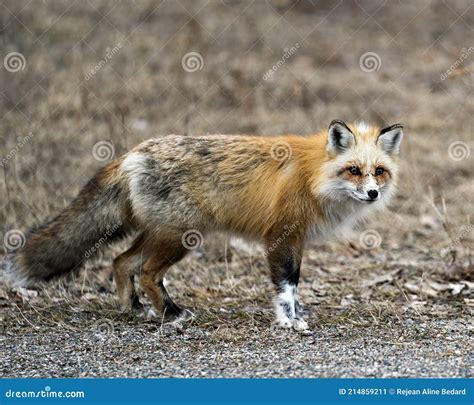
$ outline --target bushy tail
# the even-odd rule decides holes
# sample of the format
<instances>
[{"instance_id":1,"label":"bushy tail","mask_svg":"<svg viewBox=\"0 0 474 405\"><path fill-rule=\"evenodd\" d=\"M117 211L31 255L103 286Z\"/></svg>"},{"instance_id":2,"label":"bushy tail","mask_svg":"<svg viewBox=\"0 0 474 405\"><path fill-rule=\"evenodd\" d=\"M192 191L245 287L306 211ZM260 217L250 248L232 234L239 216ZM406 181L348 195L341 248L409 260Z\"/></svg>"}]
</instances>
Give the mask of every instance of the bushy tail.
<instances>
[{"instance_id":1,"label":"bushy tail","mask_svg":"<svg viewBox=\"0 0 474 405\"><path fill-rule=\"evenodd\" d=\"M119 173L119 164L116 160L102 169L86 184L79 194L66 209L51 221L35 229L30 230L26 235L26 240L23 247L7 256L5 264L5 272L7 280L14 285L31 286L38 282L78 269L85 261L107 245L125 237L132 229L132 225L126 219L127 205L126 194Z\"/></svg>"}]
</instances>

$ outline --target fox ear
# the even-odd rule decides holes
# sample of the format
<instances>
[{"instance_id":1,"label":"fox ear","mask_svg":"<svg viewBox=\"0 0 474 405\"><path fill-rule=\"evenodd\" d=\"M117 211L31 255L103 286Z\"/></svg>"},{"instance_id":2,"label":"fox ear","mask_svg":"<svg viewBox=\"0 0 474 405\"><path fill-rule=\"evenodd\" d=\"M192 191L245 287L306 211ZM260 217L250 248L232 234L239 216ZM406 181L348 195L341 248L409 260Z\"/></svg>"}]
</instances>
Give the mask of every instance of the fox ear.
<instances>
[{"instance_id":1,"label":"fox ear","mask_svg":"<svg viewBox=\"0 0 474 405\"><path fill-rule=\"evenodd\" d=\"M328 132L327 147L327 151L333 154L338 154L343 152L351 148L355 143L355 139L353 134L344 122L339 120L333 120L329 126Z\"/></svg>"},{"instance_id":2,"label":"fox ear","mask_svg":"<svg viewBox=\"0 0 474 405\"><path fill-rule=\"evenodd\" d=\"M399 153L399 149L401 142L403 138L403 128L401 124L396 124L381 130L376 142L377 146L378 144L384 152L390 155L394 155Z\"/></svg>"}]
</instances>

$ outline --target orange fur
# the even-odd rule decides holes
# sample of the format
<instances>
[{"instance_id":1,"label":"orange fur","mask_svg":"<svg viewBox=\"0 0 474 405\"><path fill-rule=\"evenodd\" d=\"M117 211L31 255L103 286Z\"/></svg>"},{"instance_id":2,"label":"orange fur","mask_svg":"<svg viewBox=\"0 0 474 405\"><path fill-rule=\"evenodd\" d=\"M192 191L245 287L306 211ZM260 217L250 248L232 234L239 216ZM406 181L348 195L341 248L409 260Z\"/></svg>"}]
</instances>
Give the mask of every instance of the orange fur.
<instances>
[{"instance_id":1,"label":"orange fur","mask_svg":"<svg viewBox=\"0 0 474 405\"><path fill-rule=\"evenodd\" d=\"M314 234L324 238L333 232L352 226L371 212L384 206L392 194L397 175L397 154L403 134L400 124L381 130L361 124L348 126L340 121L333 121L328 130L305 137L294 135L257 137L251 136L213 136L189 137L172 135L145 141L120 158L101 169L67 208L47 225L30 232L26 245L9 262L15 279L29 283L79 268L100 246L134 235L135 241L130 249L114 260L114 276L122 307L127 310L137 304L133 280L134 275L140 274L140 284L160 315L180 320L188 313L172 301L163 284L164 274L170 266L183 258L190 248L182 239L191 230L201 236L213 231L237 233L264 242L274 284L278 293L275 304L278 325L299 330L307 328L297 297L297 286L305 239Z\"/></svg>"}]
</instances>

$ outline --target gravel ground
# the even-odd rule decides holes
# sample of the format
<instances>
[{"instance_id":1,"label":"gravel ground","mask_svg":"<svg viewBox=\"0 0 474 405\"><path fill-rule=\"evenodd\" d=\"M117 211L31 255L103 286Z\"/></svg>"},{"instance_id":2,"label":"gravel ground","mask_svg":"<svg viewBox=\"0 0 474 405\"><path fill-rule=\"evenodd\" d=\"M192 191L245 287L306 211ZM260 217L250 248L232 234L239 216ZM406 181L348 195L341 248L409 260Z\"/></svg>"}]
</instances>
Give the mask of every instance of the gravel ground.
<instances>
[{"instance_id":1,"label":"gravel ground","mask_svg":"<svg viewBox=\"0 0 474 405\"><path fill-rule=\"evenodd\" d=\"M32 332L18 335L9 334L2 344L4 354L0 360L3 376L29 377L255 377L474 377L473 360L465 333L467 320L448 323L432 321L423 325L412 325L399 334L376 328L360 328L349 330L343 327L322 327L308 336L301 336L293 333L260 330L237 343L231 340L217 341L215 334L193 326L178 330L173 327L158 328L148 325L138 327L122 326L116 329L112 335L88 331L80 332L51 331L47 333ZM440 333L438 339L433 340L432 333Z\"/></svg>"}]
</instances>

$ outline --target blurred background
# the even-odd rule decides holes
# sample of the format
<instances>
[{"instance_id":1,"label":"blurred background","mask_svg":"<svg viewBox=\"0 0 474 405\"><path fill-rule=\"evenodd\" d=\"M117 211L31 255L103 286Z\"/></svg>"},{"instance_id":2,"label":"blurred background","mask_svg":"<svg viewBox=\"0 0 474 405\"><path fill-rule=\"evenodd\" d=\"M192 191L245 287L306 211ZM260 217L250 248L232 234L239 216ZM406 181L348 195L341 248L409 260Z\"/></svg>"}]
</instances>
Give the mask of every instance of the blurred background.
<instances>
[{"instance_id":1,"label":"blurred background","mask_svg":"<svg viewBox=\"0 0 474 405\"><path fill-rule=\"evenodd\" d=\"M99 167L146 138L173 134L308 134L326 128L331 120L364 121L384 126L400 122L406 127L402 148L400 190L389 212L378 216L355 234L352 245L315 240L303 262L302 294L314 315L313 325L366 325L367 319L404 325L400 317L408 313L413 322L434 322L431 316L452 319L462 336L473 308L472 227L474 181L472 118L474 113L473 89L474 53L473 43L474 7L470 0L372 1L279 0L269 1L60 1L3 0L0 6L0 177L0 227L5 252L29 226L39 224L65 206ZM207 240L202 249L177 266L170 276L176 296L212 316L224 316L215 308L209 308L209 302L221 302L228 314L233 337L233 307L268 308L271 291L264 261L257 248L235 241L218 240ZM113 283L105 277L91 282L89 303L100 290L100 303L113 302ZM84 305L80 298L85 286L49 291L58 300ZM43 296L14 295L3 288L3 302L23 304L32 300L41 307ZM272 313L265 311L238 321L253 327L270 321ZM106 257L99 267L108 268L111 259Z\"/></svg>"}]
</instances>

